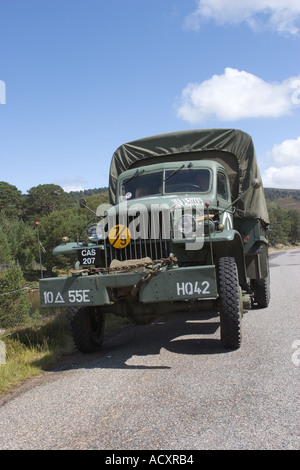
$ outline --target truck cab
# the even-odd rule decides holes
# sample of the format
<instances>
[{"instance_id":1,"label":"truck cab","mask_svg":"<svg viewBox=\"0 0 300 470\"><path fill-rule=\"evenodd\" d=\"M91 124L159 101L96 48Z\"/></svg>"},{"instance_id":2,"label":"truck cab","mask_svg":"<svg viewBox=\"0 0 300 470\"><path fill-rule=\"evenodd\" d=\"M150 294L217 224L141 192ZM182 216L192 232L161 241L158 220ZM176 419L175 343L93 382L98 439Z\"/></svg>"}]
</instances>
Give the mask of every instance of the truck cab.
<instances>
[{"instance_id":1,"label":"truck cab","mask_svg":"<svg viewBox=\"0 0 300 470\"><path fill-rule=\"evenodd\" d=\"M246 282L243 248L240 235L233 227L233 212L229 180L226 170L219 162L204 159L199 161L179 161L148 165L122 172L117 181L116 205L112 206L98 228L99 237L104 240L106 267L114 260L125 262L131 259L141 259L147 257L155 260L168 257L171 253L176 257L178 266L189 266L215 264L220 255L225 252L235 257L242 281ZM102 234L109 234L113 227L119 225L120 219L127 232L122 234L128 242L121 250L112 243L110 237ZM222 242L222 250L219 249Z\"/></svg>"}]
</instances>

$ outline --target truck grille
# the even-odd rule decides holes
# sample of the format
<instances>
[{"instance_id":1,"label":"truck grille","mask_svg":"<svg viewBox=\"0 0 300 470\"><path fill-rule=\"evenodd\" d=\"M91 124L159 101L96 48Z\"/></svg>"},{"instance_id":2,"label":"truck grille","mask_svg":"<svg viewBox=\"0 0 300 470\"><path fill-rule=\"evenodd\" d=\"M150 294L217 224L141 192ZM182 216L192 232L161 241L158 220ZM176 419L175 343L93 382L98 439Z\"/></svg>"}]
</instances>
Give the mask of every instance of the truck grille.
<instances>
[{"instance_id":1,"label":"truck grille","mask_svg":"<svg viewBox=\"0 0 300 470\"><path fill-rule=\"evenodd\" d=\"M107 237L105 241L105 249L106 267L109 267L112 260L126 261L127 260L141 259L145 257L149 257L153 260L157 260L163 258L167 258L170 254L170 227L163 227L163 218L161 212L158 217L152 219L149 215L148 224L143 224L143 220L142 218L134 237L132 237L128 245L123 248L116 248L110 243ZM134 217L127 216L126 226L130 227ZM125 225L124 218L119 220L118 217L116 222ZM140 230L141 232L141 236L137 236ZM166 232L168 235L167 239Z\"/></svg>"}]
</instances>

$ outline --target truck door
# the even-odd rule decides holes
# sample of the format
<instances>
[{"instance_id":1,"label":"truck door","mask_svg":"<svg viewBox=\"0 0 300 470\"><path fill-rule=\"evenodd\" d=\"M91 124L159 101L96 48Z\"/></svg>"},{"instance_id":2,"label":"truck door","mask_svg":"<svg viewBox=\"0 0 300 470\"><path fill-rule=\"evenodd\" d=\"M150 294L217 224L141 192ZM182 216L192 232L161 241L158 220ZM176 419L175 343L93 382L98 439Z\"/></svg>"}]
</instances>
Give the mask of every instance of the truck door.
<instances>
[{"instance_id":1,"label":"truck door","mask_svg":"<svg viewBox=\"0 0 300 470\"><path fill-rule=\"evenodd\" d=\"M230 195L228 178L224 171L218 170L217 175L217 199L221 210L227 208L230 203ZM225 229L229 229L233 227L232 220L232 215L226 210L222 215L221 223L224 225Z\"/></svg>"}]
</instances>

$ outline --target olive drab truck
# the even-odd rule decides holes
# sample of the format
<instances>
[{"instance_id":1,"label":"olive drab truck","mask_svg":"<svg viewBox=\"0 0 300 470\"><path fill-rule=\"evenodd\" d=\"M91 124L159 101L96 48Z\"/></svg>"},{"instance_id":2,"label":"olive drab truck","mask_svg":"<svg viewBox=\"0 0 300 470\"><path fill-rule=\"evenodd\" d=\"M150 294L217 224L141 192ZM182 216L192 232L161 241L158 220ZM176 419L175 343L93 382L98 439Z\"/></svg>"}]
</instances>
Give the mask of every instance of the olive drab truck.
<instances>
[{"instance_id":1,"label":"olive drab truck","mask_svg":"<svg viewBox=\"0 0 300 470\"><path fill-rule=\"evenodd\" d=\"M224 348L237 349L241 346L243 314L249 309L267 307L270 299L270 286L267 233L269 222L264 193L251 137L242 131L233 129L205 129L184 131L151 136L121 145L112 156L109 180L109 204L98 208L91 223L74 242L66 240L55 248L53 253L67 255L77 253L77 261L69 276L41 279L39 284L42 307L68 308L73 339L78 349L84 353L100 350L103 339L105 314L110 313L120 316L129 316L135 324L145 324L155 320L161 313L190 310L200 312L205 309L215 309L220 315L220 339ZM81 206L87 205L83 199Z\"/></svg>"}]
</instances>

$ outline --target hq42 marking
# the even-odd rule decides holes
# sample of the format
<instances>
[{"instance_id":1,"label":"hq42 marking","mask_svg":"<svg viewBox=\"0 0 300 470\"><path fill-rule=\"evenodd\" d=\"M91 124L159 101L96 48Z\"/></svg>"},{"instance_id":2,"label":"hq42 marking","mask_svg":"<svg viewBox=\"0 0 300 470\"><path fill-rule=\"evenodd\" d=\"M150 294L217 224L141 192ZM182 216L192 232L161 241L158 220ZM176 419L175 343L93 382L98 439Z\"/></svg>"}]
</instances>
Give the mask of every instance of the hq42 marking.
<instances>
[{"instance_id":1,"label":"hq42 marking","mask_svg":"<svg viewBox=\"0 0 300 470\"><path fill-rule=\"evenodd\" d=\"M204 281L200 282L197 281L193 282L176 282L177 296L184 295L190 296L196 294L201 295L205 295L210 294L210 285L208 281Z\"/></svg>"}]
</instances>

